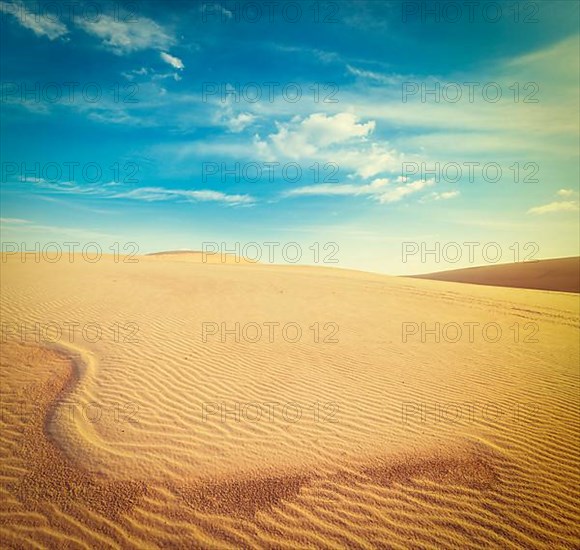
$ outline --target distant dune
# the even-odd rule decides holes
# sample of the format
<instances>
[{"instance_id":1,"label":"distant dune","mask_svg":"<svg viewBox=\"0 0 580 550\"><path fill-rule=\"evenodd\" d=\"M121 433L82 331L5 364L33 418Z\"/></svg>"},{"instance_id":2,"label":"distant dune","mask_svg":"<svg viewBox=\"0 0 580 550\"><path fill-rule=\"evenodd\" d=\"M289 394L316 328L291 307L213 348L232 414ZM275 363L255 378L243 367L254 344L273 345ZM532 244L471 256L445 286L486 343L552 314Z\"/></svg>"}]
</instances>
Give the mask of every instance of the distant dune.
<instances>
[{"instance_id":1,"label":"distant dune","mask_svg":"<svg viewBox=\"0 0 580 550\"><path fill-rule=\"evenodd\" d=\"M484 285L519 288L580 293L580 257L575 257L553 259L496 265L490 265L411 276L416 278Z\"/></svg>"},{"instance_id":2,"label":"distant dune","mask_svg":"<svg viewBox=\"0 0 580 550\"><path fill-rule=\"evenodd\" d=\"M243 257L228 253L214 253L191 250L176 250L174 251L164 251L146 254L147 257L151 257L156 259L182 261L213 264L217 263L234 264L255 264L259 262L251 261Z\"/></svg>"}]
</instances>

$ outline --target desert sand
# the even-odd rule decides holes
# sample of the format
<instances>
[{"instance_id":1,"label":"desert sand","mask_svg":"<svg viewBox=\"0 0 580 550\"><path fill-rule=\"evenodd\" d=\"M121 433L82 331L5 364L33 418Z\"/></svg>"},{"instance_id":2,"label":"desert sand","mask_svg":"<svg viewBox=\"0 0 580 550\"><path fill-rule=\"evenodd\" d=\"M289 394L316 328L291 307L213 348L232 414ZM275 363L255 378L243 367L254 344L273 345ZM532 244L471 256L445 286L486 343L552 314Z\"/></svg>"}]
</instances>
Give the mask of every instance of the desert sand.
<instances>
[{"instance_id":1,"label":"desert sand","mask_svg":"<svg viewBox=\"0 0 580 550\"><path fill-rule=\"evenodd\" d=\"M580 293L580 257L570 257L553 259L494 265L489 265L417 275L413 277L435 280L518 288L522 288Z\"/></svg>"},{"instance_id":2,"label":"desert sand","mask_svg":"<svg viewBox=\"0 0 580 550\"><path fill-rule=\"evenodd\" d=\"M579 299L575 294L473 285L386 276L332 268L200 262L194 255L142 256L130 264L108 256L93 264L78 258L53 263L2 257L1 315L2 321L0 452L0 540L5 548L578 548L580 543Z\"/></svg>"}]
</instances>

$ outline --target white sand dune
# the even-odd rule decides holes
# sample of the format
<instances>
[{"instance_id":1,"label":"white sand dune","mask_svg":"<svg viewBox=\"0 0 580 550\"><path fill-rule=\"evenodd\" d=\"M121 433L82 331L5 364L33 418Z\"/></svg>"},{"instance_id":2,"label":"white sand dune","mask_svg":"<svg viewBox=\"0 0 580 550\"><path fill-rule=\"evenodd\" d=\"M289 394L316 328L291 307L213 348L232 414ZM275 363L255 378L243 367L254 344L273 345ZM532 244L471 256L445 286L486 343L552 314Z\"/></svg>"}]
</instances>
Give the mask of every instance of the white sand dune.
<instances>
[{"instance_id":1,"label":"white sand dune","mask_svg":"<svg viewBox=\"0 0 580 550\"><path fill-rule=\"evenodd\" d=\"M2 263L2 408L0 439L0 537L3 547L170 548L576 548L580 546L579 303L576 295L399 278L328 268L199 262L197 255L140 256L137 263L115 262L112 256L92 265L76 257L74 262L38 263L12 258ZM476 327L470 342L465 322L502 330L497 342ZM221 323L231 330L240 322L241 337L223 336ZM290 340L301 327L301 340L292 343L280 337L285 324ZM422 329L433 329L439 323L439 343ZM65 323L79 323L73 339L65 329ZM463 328L463 337L452 343L455 324ZM42 328L40 342L35 342L34 322ZM202 337L202 325L218 332ZM252 343L257 325L263 337Z\"/></svg>"}]
</instances>

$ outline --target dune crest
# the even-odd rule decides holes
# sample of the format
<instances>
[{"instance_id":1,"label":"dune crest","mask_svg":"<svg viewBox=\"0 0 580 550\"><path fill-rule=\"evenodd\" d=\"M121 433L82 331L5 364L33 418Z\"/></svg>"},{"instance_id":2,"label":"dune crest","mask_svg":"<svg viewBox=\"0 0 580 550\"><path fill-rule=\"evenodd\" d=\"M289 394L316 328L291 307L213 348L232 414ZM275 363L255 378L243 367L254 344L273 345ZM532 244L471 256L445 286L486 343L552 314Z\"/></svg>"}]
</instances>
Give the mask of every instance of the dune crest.
<instances>
[{"instance_id":1,"label":"dune crest","mask_svg":"<svg viewBox=\"0 0 580 550\"><path fill-rule=\"evenodd\" d=\"M256 261L251 261L246 258L230 253L214 253L190 250L179 250L177 251L167 251L151 253L141 257L147 260L151 259L156 260L167 260L188 262L214 264L234 264L243 265L260 263Z\"/></svg>"}]
</instances>

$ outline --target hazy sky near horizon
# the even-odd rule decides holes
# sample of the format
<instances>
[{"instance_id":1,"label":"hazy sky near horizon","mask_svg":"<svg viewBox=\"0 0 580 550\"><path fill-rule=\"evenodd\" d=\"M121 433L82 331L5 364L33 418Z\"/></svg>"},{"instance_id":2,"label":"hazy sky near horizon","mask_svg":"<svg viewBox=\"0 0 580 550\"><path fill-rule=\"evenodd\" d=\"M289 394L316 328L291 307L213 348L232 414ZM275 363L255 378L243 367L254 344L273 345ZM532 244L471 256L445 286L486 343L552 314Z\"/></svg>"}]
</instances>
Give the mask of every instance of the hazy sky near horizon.
<instances>
[{"instance_id":1,"label":"hazy sky near horizon","mask_svg":"<svg viewBox=\"0 0 580 550\"><path fill-rule=\"evenodd\" d=\"M502 253L499 264L531 255L534 259L578 255L579 127L579 2L566 1L504 2L270 1L23 2L1 1L1 210L3 243L98 242L105 252L112 243L137 243L140 253L177 249L201 249L204 242L225 243L230 251L247 243L296 242L303 248L299 263L314 263L314 248L338 261L334 266L398 274L424 272L485 264L496 252L481 256L485 243L498 243ZM480 243L471 259L465 246L456 262L454 250L439 258L412 253L404 263L400 250L453 242ZM275 263L286 263L278 251Z\"/></svg>"}]
</instances>

